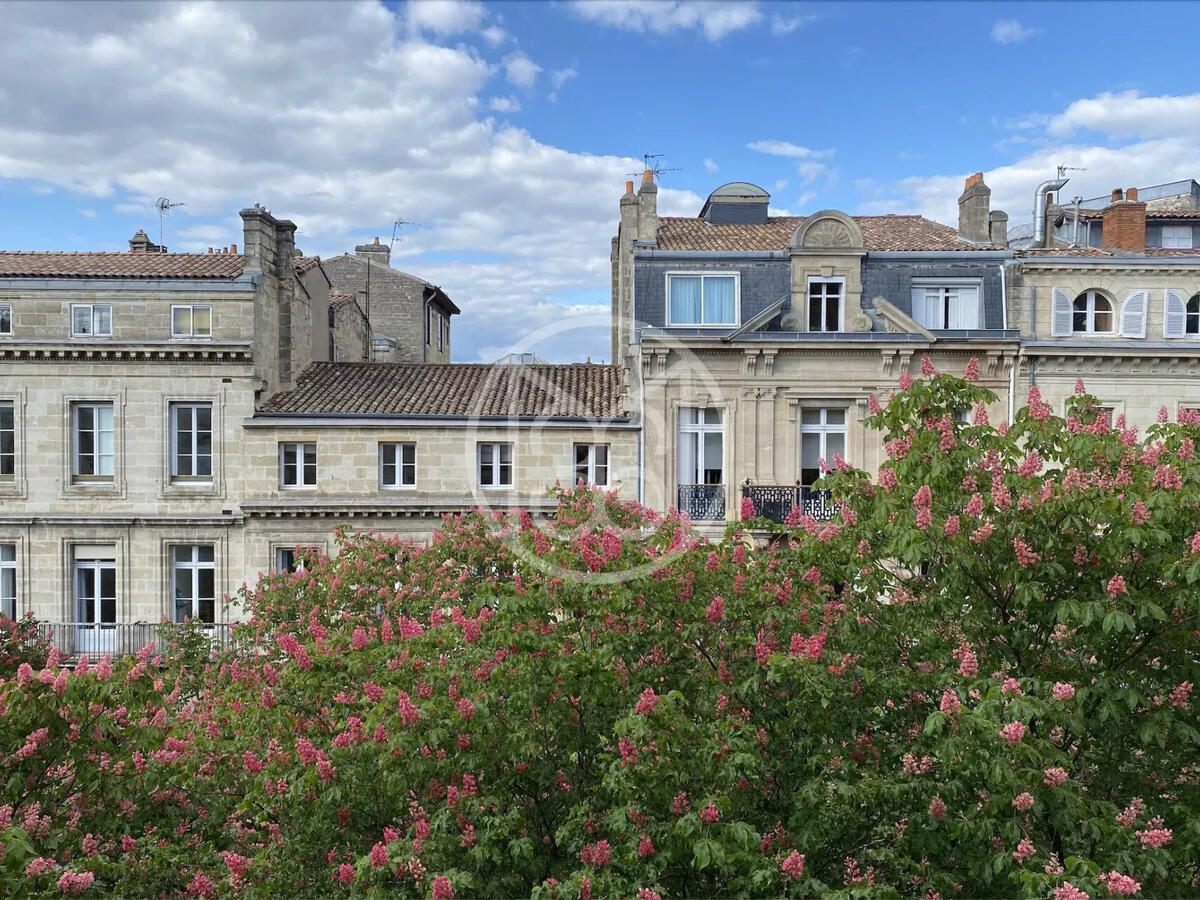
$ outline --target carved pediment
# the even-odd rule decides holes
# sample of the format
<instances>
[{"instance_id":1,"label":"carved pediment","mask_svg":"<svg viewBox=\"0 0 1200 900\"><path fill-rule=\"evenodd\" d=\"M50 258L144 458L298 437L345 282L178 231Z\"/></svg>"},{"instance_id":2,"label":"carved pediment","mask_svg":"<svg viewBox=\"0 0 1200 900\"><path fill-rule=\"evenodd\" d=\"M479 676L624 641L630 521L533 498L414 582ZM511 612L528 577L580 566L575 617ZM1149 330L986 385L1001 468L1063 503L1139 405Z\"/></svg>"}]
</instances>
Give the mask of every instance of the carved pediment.
<instances>
[{"instance_id":1,"label":"carved pediment","mask_svg":"<svg viewBox=\"0 0 1200 900\"><path fill-rule=\"evenodd\" d=\"M800 249L833 249L856 250L863 248L862 232L852 218L838 211L828 210L814 214L799 226L793 236L790 246Z\"/></svg>"},{"instance_id":2,"label":"carved pediment","mask_svg":"<svg viewBox=\"0 0 1200 900\"><path fill-rule=\"evenodd\" d=\"M885 328L888 333L901 334L919 334L930 340L935 340L933 334L907 314L881 296L874 298L872 302L876 311L884 323Z\"/></svg>"}]
</instances>

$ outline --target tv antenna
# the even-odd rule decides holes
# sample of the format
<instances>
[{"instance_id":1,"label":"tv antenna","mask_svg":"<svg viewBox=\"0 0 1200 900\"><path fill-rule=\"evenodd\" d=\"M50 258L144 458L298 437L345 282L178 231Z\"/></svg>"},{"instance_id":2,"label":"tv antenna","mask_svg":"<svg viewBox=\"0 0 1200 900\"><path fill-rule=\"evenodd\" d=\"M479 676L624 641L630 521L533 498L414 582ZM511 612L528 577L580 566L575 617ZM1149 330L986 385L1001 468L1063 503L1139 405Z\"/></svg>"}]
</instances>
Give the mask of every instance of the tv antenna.
<instances>
[{"instance_id":1,"label":"tv antenna","mask_svg":"<svg viewBox=\"0 0 1200 900\"><path fill-rule=\"evenodd\" d=\"M1087 167L1075 167L1062 164L1057 165L1057 177L1062 178L1067 171L1077 171L1082 172L1087 171Z\"/></svg>"},{"instance_id":2,"label":"tv antenna","mask_svg":"<svg viewBox=\"0 0 1200 900\"><path fill-rule=\"evenodd\" d=\"M394 245L398 239L403 241L403 238L399 236L398 231L401 226L408 225L417 225L421 224L401 219L397 219L394 223L393 232L390 244L389 245L389 250L394 249Z\"/></svg>"},{"instance_id":3,"label":"tv antenna","mask_svg":"<svg viewBox=\"0 0 1200 900\"><path fill-rule=\"evenodd\" d=\"M163 243L163 217L173 208L180 207L187 204L183 202L173 202L165 197L160 197L156 200L155 205L159 213L160 223L160 235L159 246L162 247Z\"/></svg>"},{"instance_id":4,"label":"tv antenna","mask_svg":"<svg viewBox=\"0 0 1200 900\"><path fill-rule=\"evenodd\" d=\"M663 158L665 154L657 154L643 153L644 167L644 171L649 171L656 179L660 178L664 173L680 171L683 169L676 167L665 168L660 162L655 161ZM627 173L628 176L632 177L643 173Z\"/></svg>"}]
</instances>

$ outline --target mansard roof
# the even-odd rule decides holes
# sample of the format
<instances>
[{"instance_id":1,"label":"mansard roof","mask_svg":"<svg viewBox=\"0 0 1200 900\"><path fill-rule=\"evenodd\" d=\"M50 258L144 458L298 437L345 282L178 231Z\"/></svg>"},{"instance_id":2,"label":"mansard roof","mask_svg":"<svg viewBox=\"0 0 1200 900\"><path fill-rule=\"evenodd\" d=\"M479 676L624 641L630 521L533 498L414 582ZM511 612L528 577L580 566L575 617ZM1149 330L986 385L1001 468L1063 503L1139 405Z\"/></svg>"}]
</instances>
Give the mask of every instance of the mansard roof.
<instances>
[{"instance_id":1,"label":"mansard roof","mask_svg":"<svg viewBox=\"0 0 1200 900\"><path fill-rule=\"evenodd\" d=\"M664 250L736 251L787 250L795 230L805 222L805 217L780 216L769 218L765 224L747 225L711 225L701 218L681 217L660 217L657 235L657 248ZM917 215L851 216L862 231L865 249L869 251L972 251L1005 249L996 245L975 243L961 239L953 228Z\"/></svg>"},{"instance_id":2,"label":"mansard roof","mask_svg":"<svg viewBox=\"0 0 1200 900\"><path fill-rule=\"evenodd\" d=\"M587 419L611 419L625 417L617 367L608 365L586 364L544 365L335 363L317 362L302 373L294 390L276 394L259 410L259 415L422 416L469 418L474 417L533 417Z\"/></svg>"},{"instance_id":3,"label":"mansard roof","mask_svg":"<svg viewBox=\"0 0 1200 900\"><path fill-rule=\"evenodd\" d=\"M0 251L0 277L184 278L201 279L229 279L241 275L245 267L245 260L242 254L220 253L190 254L178 253L31 251Z\"/></svg>"}]
</instances>

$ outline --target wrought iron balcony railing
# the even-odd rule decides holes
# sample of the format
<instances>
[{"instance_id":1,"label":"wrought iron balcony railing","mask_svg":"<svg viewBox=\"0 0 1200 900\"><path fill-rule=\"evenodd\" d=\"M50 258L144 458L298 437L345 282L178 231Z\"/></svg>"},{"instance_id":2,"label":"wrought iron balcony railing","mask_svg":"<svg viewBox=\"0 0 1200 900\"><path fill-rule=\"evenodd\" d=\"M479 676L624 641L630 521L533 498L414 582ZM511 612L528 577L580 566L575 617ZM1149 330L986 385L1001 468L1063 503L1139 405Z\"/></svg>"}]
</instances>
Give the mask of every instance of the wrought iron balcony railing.
<instances>
[{"instance_id":1,"label":"wrought iron balcony railing","mask_svg":"<svg viewBox=\"0 0 1200 900\"><path fill-rule=\"evenodd\" d=\"M160 633L161 623L100 623L46 622L38 622L37 628L39 636L48 640L61 656L76 657L86 654L93 659L107 655L116 656L131 655L153 641L160 647L165 646L164 636ZM231 643L232 625L228 623L198 625L200 632L206 635L216 651L229 649Z\"/></svg>"},{"instance_id":2,"label":"wrought iron balcony railing","mask_svg":"<svg viewBox=\"0 0 1200 900\"><path fill-rule=\"evenodd\" d=\"M747 484L742 486L742 497L750 499L754 505L756 514L777 523L783 523L794 508L799 507L801 513L809 516L818 521L827 521L832 518L838 507L832 498L831 492L804 486L752 485Z\"/></svg>"},{"instance_id":3,"label":"wrought iron balcony railing","mask_svg":"<svg viewBox=\"0 0 1200 900\"><path fill-rule=\"evenodd\" d=\"M724 485L688 484L678 486L678 509L694 521L715 520L724 520L726 515L726 494Z\"/></svg>"}]
</instances>

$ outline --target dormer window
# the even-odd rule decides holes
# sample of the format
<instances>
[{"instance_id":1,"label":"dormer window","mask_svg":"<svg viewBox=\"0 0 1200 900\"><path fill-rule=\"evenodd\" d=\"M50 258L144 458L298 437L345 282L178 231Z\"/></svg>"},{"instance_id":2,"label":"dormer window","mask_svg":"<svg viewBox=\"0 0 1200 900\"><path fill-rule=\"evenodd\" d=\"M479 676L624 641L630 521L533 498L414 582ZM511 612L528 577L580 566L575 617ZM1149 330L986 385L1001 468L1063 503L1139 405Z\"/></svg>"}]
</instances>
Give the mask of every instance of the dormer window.
<instances>
[{"instance_id":1,"label":"dormer window","mask_svg":"<svg viewBox=\"0 0 1200 900\"><path fill-rule=\"evenodd\" d=\"M1193 230L1191 225L1162 225L1161 230L1161 247L1165 249L1193 249Z\"/></svg>"},{"instance_id":2,"label":"dormer window","mask_svg":"<svg viewBox=\"0 0 1200 900\"><path fill-rule=\"evenodd\" d=\"M1073 303L1072 332L1077 333L1098 333L1109 334L1113 332L1113 311L1111 302L1102 294L1092 289L1078 296Z\"/></svg>"},{"instance_id":3,"label":"dormer window","mask_svg":"<svg viewBox=\"0 0 1200 900\"><path fill-rule=\"evenodd\" d=\"M738 326L739 290L739 280L736 274L711 275L696 273L675 273L667 275L668 313L668 326Z\"/></svg>"},{"instance_id":4,"label":"dormer window","mask_svg":"<svg viewBox=\"0 0 1200 900\"><path fill-rule=\"evenodd\" d=\"M980 327L980 293L978 284L914 284L912 291L912 316L920 325L932 330L976 329Z\"/></svg>"},{"instance_id":5,"label":"dormer window","mask_svg":"<svg viewBox=\"0 0 1200 900\"><path fill-rule=\"evenodd\" d=\"M839 279L810 279L808 285L808 331L813 332L840 332L842 328L842 315L844 282Z\"/></svg>"}]
</instances>

